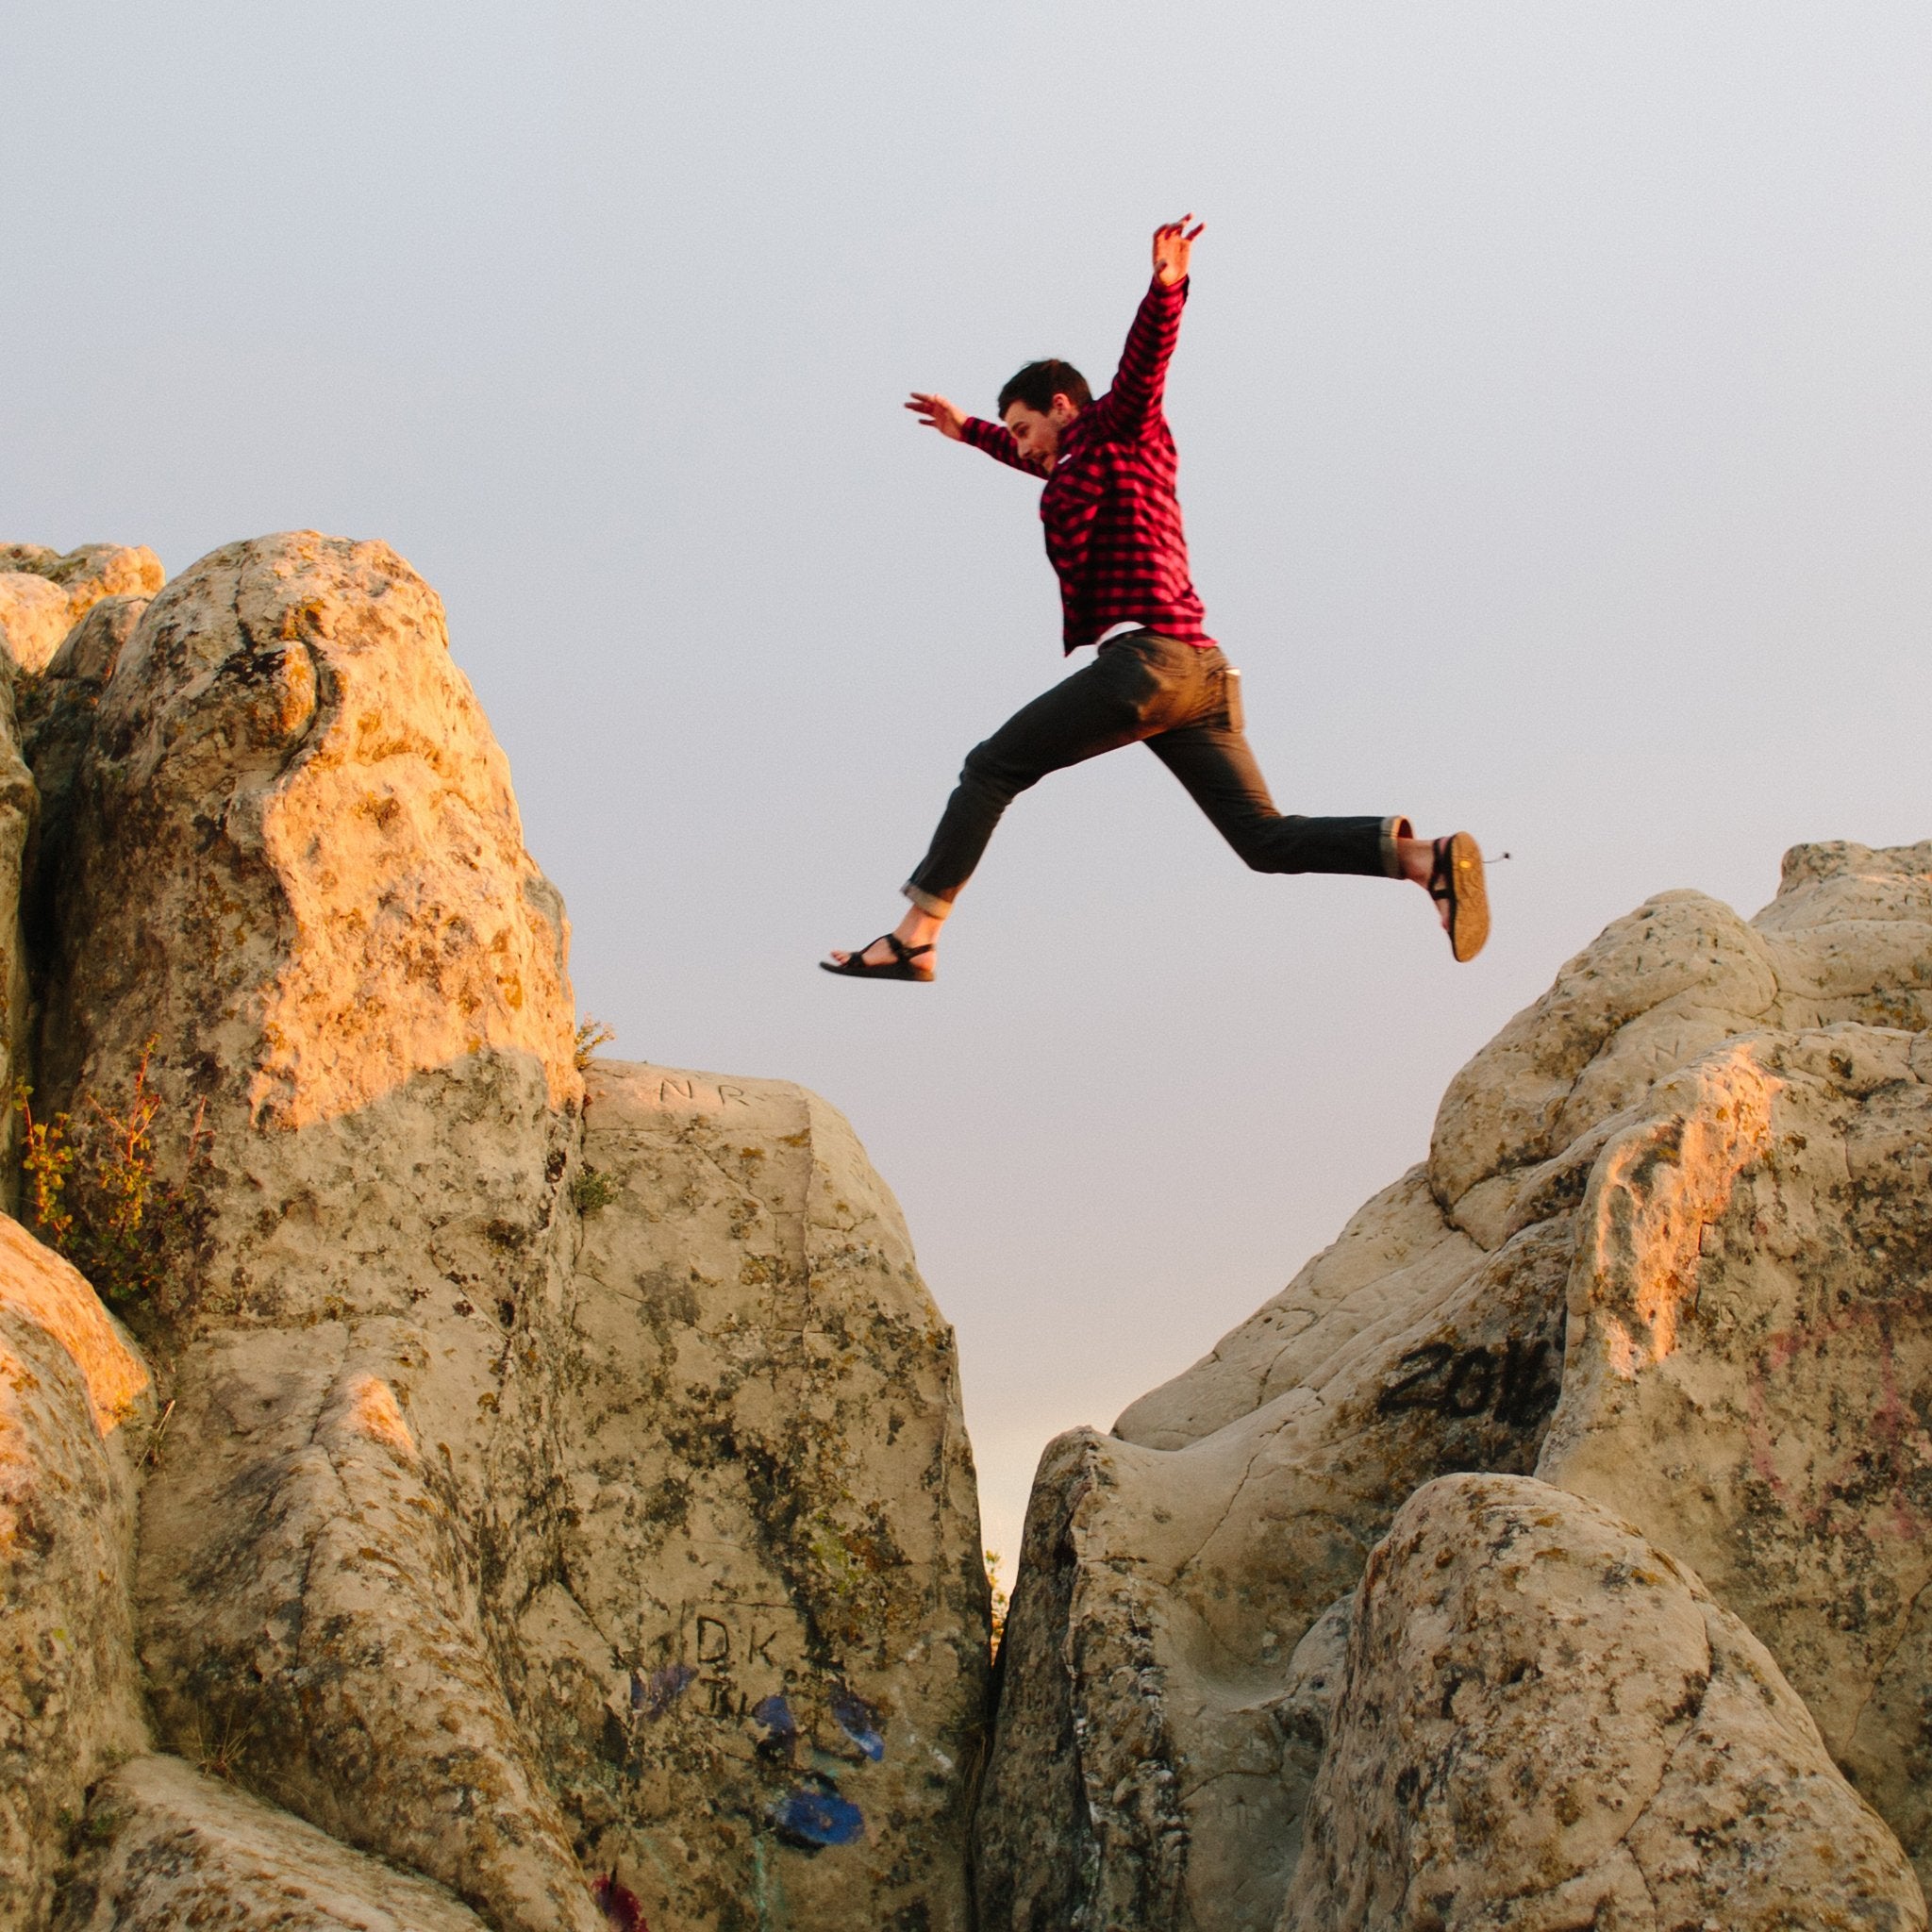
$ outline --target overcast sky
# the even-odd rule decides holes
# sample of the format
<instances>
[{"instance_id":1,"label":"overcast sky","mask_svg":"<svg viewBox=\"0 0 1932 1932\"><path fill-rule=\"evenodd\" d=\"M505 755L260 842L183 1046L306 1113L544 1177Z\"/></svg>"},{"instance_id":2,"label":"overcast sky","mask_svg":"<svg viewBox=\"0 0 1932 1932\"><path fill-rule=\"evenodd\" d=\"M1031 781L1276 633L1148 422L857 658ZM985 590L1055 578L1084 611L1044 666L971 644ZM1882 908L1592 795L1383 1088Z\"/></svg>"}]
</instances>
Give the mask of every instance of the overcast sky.
<instances>
[{"instance_id":1,"label":"overcast sky","mask_svg":"<svg viewBox=\"0 0 1932 1932\"><path fill-rule=\"evenodd\" d=\"M1794 841L1930 836L1932 10L1918 4L23 4L8 16L0 155L10 227L0 310L0 541L148 542L175 572L222 541L300 525L391 541L443 593L454 644L511 758L530 846L570 902L579 1008L615 1025L619 1056L805 1081L845 1109L905 1206L933 1293L958 1328L991 1540L1010 1555L1039 1448L1186 1367L1418 1157L1448 1075L1606 923L1657 890L1692 885L1755 911ZM1063 670L1032 484L911 425L903 394L931 387L983 413L1020 361L1057 353L1105 385L1144 281L1148 231L1188 208L1208 220L1170 392L1197 586L1245 686L1251 736L1284 809L1406 812L1506 850L1489 953L1457 969L1413 888L1249 875L1140 749L1054 778L1013 810L949 929L936 987L856 986L812 962L887 926L965 750Z\"/></svg>"}]
</instances>

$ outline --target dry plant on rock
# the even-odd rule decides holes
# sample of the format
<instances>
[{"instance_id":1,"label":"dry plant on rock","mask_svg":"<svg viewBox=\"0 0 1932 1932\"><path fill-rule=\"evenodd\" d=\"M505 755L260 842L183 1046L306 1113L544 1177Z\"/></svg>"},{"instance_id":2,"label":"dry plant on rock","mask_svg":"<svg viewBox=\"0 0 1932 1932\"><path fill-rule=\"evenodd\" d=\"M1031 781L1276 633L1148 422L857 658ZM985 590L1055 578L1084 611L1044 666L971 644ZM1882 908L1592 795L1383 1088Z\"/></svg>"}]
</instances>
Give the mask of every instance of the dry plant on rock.
<instances>
[{"instance_id":1,"label":"dry plant on rock","mask_svg":"<svg viewBox=\"0 0 1932 1932\"><path fill-rule=\"evenodd\" d=\"M204 1181L208 1137L199 1106L189 1128L186 1179L169 1180L157 1168L154 1133L166 1103L148 1082L153 1040L143 1047L126 1104L118 1109L92 1093L83 1094L76 1108L42 1121L33 1115L31 1088L23 1080L15 1088L14 1105L23 1124L21 1164L27 1185L26 1208L36 1233L79 1271L106 1301L117 1307L170 1307L203 1233L208 1208Z\"/></svg>"}]
</instances>

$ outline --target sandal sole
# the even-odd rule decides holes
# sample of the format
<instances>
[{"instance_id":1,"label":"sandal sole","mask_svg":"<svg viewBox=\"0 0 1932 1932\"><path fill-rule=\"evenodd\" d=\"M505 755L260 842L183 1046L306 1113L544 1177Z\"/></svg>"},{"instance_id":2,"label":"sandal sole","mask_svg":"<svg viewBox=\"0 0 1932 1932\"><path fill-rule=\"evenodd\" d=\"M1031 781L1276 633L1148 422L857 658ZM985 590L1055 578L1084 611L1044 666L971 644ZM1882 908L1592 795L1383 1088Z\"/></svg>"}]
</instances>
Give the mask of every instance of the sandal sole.
<instances>
[{"instance_id":1,"label":"sandal sole","mask_svg":"<svg viewBox=\"0 0 1932 1932\"><path fill-rule=\"evenodd\" d=\"M1449 934L1454 959L1466 964L1481 952L1490 935L1491 924L1484 862L1477 841L1467 832L1457 832L1448 842L1452 898Z\"/></svg>"}]
</instances>

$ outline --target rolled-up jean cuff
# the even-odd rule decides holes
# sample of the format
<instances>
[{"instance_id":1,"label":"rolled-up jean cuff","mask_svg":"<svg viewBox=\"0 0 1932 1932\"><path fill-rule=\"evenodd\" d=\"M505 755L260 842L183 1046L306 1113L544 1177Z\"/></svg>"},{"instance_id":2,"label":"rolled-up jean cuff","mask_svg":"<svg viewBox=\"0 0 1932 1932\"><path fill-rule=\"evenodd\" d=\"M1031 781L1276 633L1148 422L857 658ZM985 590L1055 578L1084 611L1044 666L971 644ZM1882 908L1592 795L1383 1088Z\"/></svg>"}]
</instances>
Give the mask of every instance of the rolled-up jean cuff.
<instances>
[{"instance_id":1,"label":"rolled-up jean cuff","mask_svg":"<svg viewBox=\"0 0 1932 1932\"><path fill-rule=\"evenodd\" d=\"M1383 867L1388 876L1397 879L1404 877L1397 841L1410 838L1414 836L1411 823L1406 815L1395 815L1384 819L1381 825L1380 849Z\"/></svg>"},{"instance_id":2,"label":"rolled-up jean cuff","mask_svg":"<svg viewBox=\"0 0 1932 1932\"><path fill-rule=\"evenodd\" d=\"M937 919L945 920L953 909L951 901L938 898L908 882L901 888L904 896L919 909Z\"/></svg>"}]
</instances>

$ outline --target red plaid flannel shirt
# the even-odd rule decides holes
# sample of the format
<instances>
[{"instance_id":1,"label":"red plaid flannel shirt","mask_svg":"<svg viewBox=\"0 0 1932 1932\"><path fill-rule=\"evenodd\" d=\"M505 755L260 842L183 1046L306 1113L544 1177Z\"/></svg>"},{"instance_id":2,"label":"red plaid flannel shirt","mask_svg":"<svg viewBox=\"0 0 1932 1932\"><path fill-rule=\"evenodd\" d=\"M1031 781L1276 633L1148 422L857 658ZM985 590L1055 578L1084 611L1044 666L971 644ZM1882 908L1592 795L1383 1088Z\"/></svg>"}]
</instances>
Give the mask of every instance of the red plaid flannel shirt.
<instances>
[{"instance_id":1,"label":"red plaid flannel shirt","mask_svg":"<svg viewBox=\"0 0 1932 1932\"><path fill-rule=\"evenodd\" d=\"M1213 642L1203 627L1205 609L1191 581L1181 513L1175 492L1178 455L1161 408L1166 367L1177 340L1188 283L1168 287L1156 278L1139 308L1111 389L1086 408L1063 429L1052 472L1020 455L1011 434L1001 425L972 417L963 423L963 440L1015 468L1047 478L1041 504L1047 553L1060 581L1065 652L1096 642L1108 628L1127 621L1204 648Z\"/></svg>"}]
</instances>

